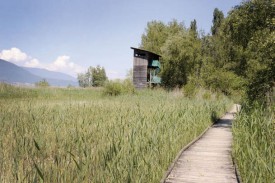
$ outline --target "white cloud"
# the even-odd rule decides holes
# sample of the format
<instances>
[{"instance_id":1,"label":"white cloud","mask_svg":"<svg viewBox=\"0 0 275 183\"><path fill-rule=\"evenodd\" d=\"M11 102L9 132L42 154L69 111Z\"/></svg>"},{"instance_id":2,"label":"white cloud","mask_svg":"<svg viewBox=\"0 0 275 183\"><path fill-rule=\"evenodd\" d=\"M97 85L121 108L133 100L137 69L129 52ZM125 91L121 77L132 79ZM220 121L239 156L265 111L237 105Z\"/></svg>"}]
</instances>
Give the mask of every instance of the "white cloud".
<instances>
[{"instance_id":1,"label":"white cloud","mask_svg":"<svg viewBox=\"0 0 275 183\"><path fill-rule=\"evenodd\" d=\"M67 65L71 64L69 63L70 57L65 55L61 56L59 56L53 63L53 64L56 68L57 69L65 68L69 66Z\"/></svg>"},{"instance_id":2,"label":"white cloud","mask_svg":"<svg viewBox=\"0 0 275 183\"><path fill-rule=\"evenodd\" d=\"M41 67L41 65L38 59L32 59L30 60L25 62L24 65L24 66L29 67Z\"/></svg>"},{"instance_id":3,"label":"white cloud","mask_svg":"<svg viewBox=\"0 0 275 183\"><path fill-rule=\"evenodd\" d=\"M2 50L0 53L0 59L1 59L17 64L21 66L38 68L42 68L47 69L53 71L61 72L74 76L78 73L85 72L85 69L81 66L75 63L70 60L70 56L65 55L59 56L51 63L41 63L39 60L28 55L19 49L14 47L8 50Z\"/></svg>"},{"instance_id":4,"label":"white cloud","mask_svg":"<svg viewBox=\"0 0 275 183\"><path fill-rule=\"evenodd\" d=\"M81 72L83 72L86 70L81 66L76 64L71 61L70 62L70 57L66 55L62 55L64 56L58 56L56 60L52 63L45 67L48 69L54 71L59 71L72 74L74 75Z\"/></svg>"},{"instance_id":5,"label":"white cloud","mask_svg":"<svg viewBox=\"0 0 275 183\"><path fill-rule=\"evenodd\" d=\"M28 58L27 54L21 51L20 49L14 47L9 50L2 50L0 53L0 58L7 61L14 62L19 62L26 61Z\"/></svg>"}]
</instances>

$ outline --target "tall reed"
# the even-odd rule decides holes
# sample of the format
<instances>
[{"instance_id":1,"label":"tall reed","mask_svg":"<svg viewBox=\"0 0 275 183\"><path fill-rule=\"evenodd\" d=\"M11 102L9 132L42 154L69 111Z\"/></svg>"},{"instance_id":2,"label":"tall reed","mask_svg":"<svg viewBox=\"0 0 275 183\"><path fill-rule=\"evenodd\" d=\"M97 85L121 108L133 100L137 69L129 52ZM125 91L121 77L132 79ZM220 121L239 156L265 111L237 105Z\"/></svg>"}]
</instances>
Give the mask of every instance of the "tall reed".
<instances>
[{"instance_id":1,"label":"tall reed","mask_svg":"<svg viewBox=\"0 0 275 183\"><path fill-rule=\"evenodd\" d=\"M233 124L233 136L234 134L233 154L237 162L241 177L243 182L252 183L259 183L257 182L268 183L275 182L275 129L274 110L269 109L269 110L259 106L249 110L245 106L243 111L240 114L237 119Z\"/></svg>"},{"instance_id":2,"label":"tall reed","mask_svg":"<svg viewBox=\"0 0 275 183\"><path fill-rule=\"evenodd\" d=\"M101 90L63 89L47 89L27 89L29 93L26 98L16 91L13 97L0 97L0 182L124 182L158 182L180 149L201 133L207 127L212 123L213 114L221 115L231 103L227 98L221 97L217 100L213 98L204 99L191 99L161 90L151 90L140 91L133 95L126 95L111 97L101 95ZM9 88L9 90L21 90L17 88Z\"/></svg>"}]
</instances>

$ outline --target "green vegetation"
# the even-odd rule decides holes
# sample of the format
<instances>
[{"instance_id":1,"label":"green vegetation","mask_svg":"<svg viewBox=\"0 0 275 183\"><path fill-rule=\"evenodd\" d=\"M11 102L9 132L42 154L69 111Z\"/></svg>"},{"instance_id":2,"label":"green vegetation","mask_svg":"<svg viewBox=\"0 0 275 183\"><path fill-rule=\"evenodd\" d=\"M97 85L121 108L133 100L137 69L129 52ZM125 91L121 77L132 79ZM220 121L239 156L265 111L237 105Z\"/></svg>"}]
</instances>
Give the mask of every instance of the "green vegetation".
<instances>
[{"instance_id":1,"label":"green vegetation","mask_svg":"<svg viewBox=\"0 0 275 183\"><path fill-rule=\"evenodd\" d=\"M0 86L0 182L158 182L179 150L185 145L196 137L218 117L232 104L223 94L247 103L251 107L244 106L243 110L233 126L234 144L233 153L241 173L244 182L274 182L275 152L275 139L274 108L275 94L274 89L275 80L274 44L275 40L274 5L273 0L252 0L244 1L229 12L226 18L220 10L215 9L213 13L213 24L210 35L199 34L197 30L197 23L194 19L188 28L174 20L166 24L160 21L149 22L141 41L141 48L154 52L161 55L163 68L161 72L163 86L167 91L157 88L150 90L135 91L129 79L123 82L113 81L106 82L107 78L103 67L90 67L86 73L79 74L78 78L81 89L71 88L63 89L43 88L39 87L31 89L19 88L4 84ZM104 88L85 88L92 86L104 86ZM128 77L132 75L132 71L128 71Z\"/></svg>"},{"instance_id":2,"label":"green vegetation","mask_svg":"<svg viewBox=\"0 0 275 183\"><path fill-rule=\"evenodd\" d=\"M98 65L99 66L94 67L90 66L87 71L86 73L82 73L78 74L78 78L79 86L82 87L86 88L87 87L100 87L104 85L107 80L106 72L105 71L104 67L102 67Z\"/></svg>"},{"instance_id":3,"label":"green vegetation","mask_svg":"<svg viewBox=\"0 0 275 183\"><path fill-rule=\"evenodd\" d=\"M1 93L8 93L12 91L12 95L8 98L4 95L0 95L0 157L0 182L127 182L158 182L180 149L197 136L212 123L213 117L218 117L232 104L226 97L220 96L218 101L215 95L205 101L200 97L189 99L176 91L168 92L161 89L137 91L134 95L129 94L112 97L102 95L102 89L77 89L71 88L67 89L45 88L22 89L10 86L1 86ZM24 99L22 92L28 95Z\"/></svg>"},{"instance_id":4,"label":"green vegetation","mask_svg":"<svg viewBox=\"0 0 275 183\"><path fill-rule=\"evenodd\" d=\"M0 98L2 99L6 99L13 98L11 99L22 98L35 98L39 95L38 94L37 90L32 90L25 88L23 88L19 87L15 89L15 87L9 84L1 83L0 84Z\"/></svg>"},{"instance_id":5,"label":"green vegetation","mask_svg":"<svg viewBox=\"0 0 275 183\"><path fill-rule=\"evenodd\" d=\"M185 85L183 89L184 96L191 98L196 96L198 88L197 90L196 86L192 83L189 83Z\"/></svg>"},{"instance_id":6,"label":"green vegetation","mask_svg":"<svg viewBox=\"0 0 275 183\"><path fill-rule=\"evenodd\" d=\"M248 109L248 107L245 107L240 114L237 119L233 124L234 142L234 150L233 154L236 159L243 183L244 182L250 183L265 182L267 183L275 181L275 127L274 114L275 108L267 110L257 106L257 109Z\"/></svg>"},{"instance_id":7,"label":"green vegetation","mask_svg":"<svg viewBox=\"0 0 275 183\"><path fill-rule=\"evenodd\" d=\"M104 95L115 96L123 94L133 94L135 93L135 89L133 83L129 80L127 79L123 81L118 80L116 81L110 81L106 82L104 88L103 93Z\"/></svg>"},{"instance_id":8,"label":"green vegetation","mask_svg":"<svg viewBox=\"0 0 275 183\"><path fill-rule=\"evenodd\" d=\"M235 7L229 12L227 17L224 17L223 13L216 8L213 13L213 24L211 28L211 35L198 34L196 20L193 20L188 28L174 20L166 24L160 21L153 21L148 23L141 41L141 48L154 52L163 56L161 60L163 68L161 74L163 86L167 88L181 87L189 83L195 83L200 87L222 92L226 95L241 96L245 98L252 103L256 101L262 103L268 102L273 92L275 73L275 64L274 59L275 48L274 44L275 40L275 36L274 32L275 28L274 16L275 8L274 2L270 0L265 1L259 0L245 1L240 5Z\"/></svg>"},{"instance_id":9,"label":"green vegetation","mask_svg":"<svg viewBox=\"0 0 275 183\"><path fill-rule=\"evenodd\" d=\"M213 26L211 28L211 32L213 36L216 35L220 34L218 33L223 21L224 21L224 15L222 11L221 11L217 8L215 8L213 14L213 22L212 20Z\"/></svg>"},{"instance_id":10,"label":"green vegetation","mask_svg":"<svg viewBox=\"0 0 275 183\"><path fill-rule=\"evenodd\" d=\"M162 81L163 86L168 89L182 87L185 96L192 98L195 92L202 87L213 91L220 92L234 99L236 102L245 103L250 106L250 110L244 109L234 126L234 158L237 160L244 182L275 182L275 176L274 170L275 150L274 144L275 140L274 115L266 111L275 106L275 45L275 23L274 19L275 5L273 0L252 0L248 1L244 1L229 12L227 17L224 16L223 12L216 8L213 13L213 24L211 28L211 35L198 34L197 29L197 23L194 19L188 28L174 20L166 24L160 21L153 21L148 23L145 32L142 36L141 47L145 49L156 53L162 55L162 61L163 69L161 73ZM211 94L206 92L202 96L203 99L208 99Z\"/></svg>"},{"instance_id":11,"label":"green vegetation","mask_svg":"<svg viewBox=\"0 0 275 183\"><path fill-rule=\"evenodd\" d=\"M40 81L35 83L35 86L40 87L49 87L50 85L46 79L44 79Z\"/></svg>"}]
</instances>

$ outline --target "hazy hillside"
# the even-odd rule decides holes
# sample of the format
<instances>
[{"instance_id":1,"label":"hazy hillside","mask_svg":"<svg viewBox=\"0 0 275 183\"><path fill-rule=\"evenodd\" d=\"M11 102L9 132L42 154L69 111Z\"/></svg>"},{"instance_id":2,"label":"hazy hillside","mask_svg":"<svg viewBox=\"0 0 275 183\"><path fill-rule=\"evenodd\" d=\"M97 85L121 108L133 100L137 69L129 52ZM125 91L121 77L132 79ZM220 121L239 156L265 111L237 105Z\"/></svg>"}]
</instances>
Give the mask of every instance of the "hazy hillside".
<instances>
[{"instance_id":1,"label":"hazy hillside","mask_svg":"<svg viewBox=\"0 0 275 183\"><path fill-rule=\"evenodd\" d=\"M74 86L78 86L78 83L76 79L69 75L57 72L54 72L43 69L32 68L20 67L12 63L0 59L0 82L15 83L26 83L35 84L33 83L43 80L41 79L46 79L52 87L53 86L66 86L70 85Z\"/></svg>"},{"instance_id":2,"label":"hazy hillside","mask_svg":"<svg viewBox=\"0 0 275 183\"><path fill-rule=\"evenodd\" d=\"M49 83L51 86L57 86L66 87L70 85L71 86L78 86L78 82L74 81L67 80L55 79L49 78L45 78Z\"/></svg>"},{"instance_id":3,"label":"hazy hillside","mask_svg":"<svg viewBox=\"0 0 275 183\"><path fill-rule=\"evenodd\" d=\"M42 78L31 73L12 63L0 59L0 80L1 82L16 83L34 83L39 81L43 79Z\"/></svg>"},{"instance_id":4,"label":"hazy hillside","mask_svg":"<svg viewBox=\"0 0 275 183\"><path fill-rule=\"evenodd\" d=\"M24 69L35 75L45 78L57 79L62 80L66 80L73 81L77 82L77 79L67 74L62 73L58 72L50 71L45 69L37 68L21 67Z\"/></svg>"}]
</instances>

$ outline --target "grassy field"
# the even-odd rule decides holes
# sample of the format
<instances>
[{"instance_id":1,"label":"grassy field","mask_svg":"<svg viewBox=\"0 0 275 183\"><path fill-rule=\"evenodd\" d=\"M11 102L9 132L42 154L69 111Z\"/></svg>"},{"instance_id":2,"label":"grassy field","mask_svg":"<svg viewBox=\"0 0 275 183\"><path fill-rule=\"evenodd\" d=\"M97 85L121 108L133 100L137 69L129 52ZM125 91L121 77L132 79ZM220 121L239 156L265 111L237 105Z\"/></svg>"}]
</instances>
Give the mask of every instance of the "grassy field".
<instances>
[{"instance_id":1,"label":"grassy field","mask_svg":"<svg viewBox=\"0 0 275 183\"><path fill-rule=\"evenodd\" d=\"M275 134L274 107L269 109L265 109L261 107L257 107L253 109L248 110L246 105L235 122L233 124L233 128L234 142L233 146L234 154L235 159L236 159L241 176L243 182L252 183L256 183L260 182L267 183L275 182Z\"/></svg>"},{"instance_id":2,"label":"grassy field","mask_svg":"<svg viewBox=\"0 0 275 183\"><path fill-rule=\"evenodd\" d=\"M181 148L197 136L211 124L213 120L224 113L227 108L231 106L231 101L222 96L204 95L191 99L185 98L178 92L168 92L161 90L149 90L139 91L135 94L112 97L103 96L101 89L69 89L37 88L33 89L17 88L1 84L0 91L0 182L127 182L159 182L165 172Z\"/></svg>"}]
</instances>

